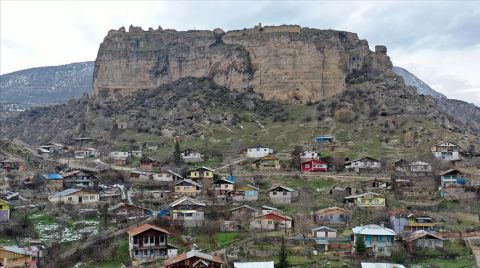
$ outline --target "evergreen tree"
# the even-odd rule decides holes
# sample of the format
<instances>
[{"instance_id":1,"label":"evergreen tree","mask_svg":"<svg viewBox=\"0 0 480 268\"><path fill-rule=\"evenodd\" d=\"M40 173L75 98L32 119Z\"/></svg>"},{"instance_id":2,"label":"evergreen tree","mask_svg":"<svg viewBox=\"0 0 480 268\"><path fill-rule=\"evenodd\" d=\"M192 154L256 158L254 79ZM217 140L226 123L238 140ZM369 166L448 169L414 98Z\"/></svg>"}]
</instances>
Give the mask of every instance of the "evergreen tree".
<instances>
[{"instance_id":1,"label":"evergreen tree","mask_svg":"<svg viewBox=\"0 0 480 268\"><path fill-rule=\"evenodd\" d=\"M285 241L284 237L282 237L282 241L280 253L279 258L279 262L277 266L277 268L286 268L289 266L288 261L288 255L285 243Z\"/></svg>"},{"instance_id":2,"label":"evergreen tree","mask_svg":"<svg viewBox=\"0 0 480 268\"><path fill-rule=\"evenodd\" d=\"M355 242L355 246L354 246L357 253L358 254L362 254L366 252L366 247L365 242L363 236L359 235L356 239Z\"/></svg>"},{"instance_id":3,"label":"evergreen tree","mask_svg":"<svg viewBox=\"0 0 480 268\"><path fill-rule=\"evenodd\" d=\"M180 146L178 141L175 141L174 157L174 161L176 165L180 165L182 163L181 154Z\"/></svg>"}]
</instances>

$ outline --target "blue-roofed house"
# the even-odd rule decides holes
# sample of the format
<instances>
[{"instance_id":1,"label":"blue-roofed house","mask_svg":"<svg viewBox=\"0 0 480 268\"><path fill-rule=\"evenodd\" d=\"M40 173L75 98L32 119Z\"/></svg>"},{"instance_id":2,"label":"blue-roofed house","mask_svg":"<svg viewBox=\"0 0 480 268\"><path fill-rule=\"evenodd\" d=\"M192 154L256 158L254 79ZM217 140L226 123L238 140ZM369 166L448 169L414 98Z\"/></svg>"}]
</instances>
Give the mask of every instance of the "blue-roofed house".
<instances>
[{"instance_id":1,"label":"blue-roofed house","mask_svg":"<svg viewBox=\"0 0 480 268\"><path fill-rule=\"evenodd\" d=\"M333 136L327 135L322 135L314 137L314 141L317 143L333 143L334 141L334 140Z\"/></svg>"},{"instance_id":2,"label":"blue-roofed house","mask_svg":"<svg viewBox=\"0 0 480 268\"><path fill-rule=\"evenodd\" d=\"M55 173L48 173L50 174L45 174L42 176L45 180L46 184L46 188L51 191L59 191L63 189L63 185L64 181L63 177L59 174Z\"/></svg>"}]
</instances>

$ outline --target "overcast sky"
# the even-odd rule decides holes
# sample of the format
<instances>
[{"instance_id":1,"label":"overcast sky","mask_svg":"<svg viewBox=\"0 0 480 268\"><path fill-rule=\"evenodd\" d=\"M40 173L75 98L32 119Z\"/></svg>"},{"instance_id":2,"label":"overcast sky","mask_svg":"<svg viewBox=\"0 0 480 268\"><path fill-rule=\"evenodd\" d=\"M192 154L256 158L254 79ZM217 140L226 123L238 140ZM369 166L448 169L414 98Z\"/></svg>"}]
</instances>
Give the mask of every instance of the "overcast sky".
<instances>
[{"instance_id":1,"label":"overcast sky","mask_svg":"<svg viewBox=\"0 0 480 268\"><path fill-rule=\"evenodd\" d=\"M64 64L74 62L94 60L100 43L109 30L132 24L146 29L160 26L180 30L221 28L225 30L249 28L260 22L264 25L297 24L311 28L344 30L358 33L359 37L368 40L371 48L378 44L386 45L394 65L403 67L418 76L433 88L451 98L460 99L480 105L480 2L398 1L331 2L309 1L303 2L233 1L225 2L203 1L168 1L164 2L150 1L143 2L137 1L10 1L0 0L0 33L1 37L0 64L0 74L33 67Z\"/></svg>"}]
</instances>

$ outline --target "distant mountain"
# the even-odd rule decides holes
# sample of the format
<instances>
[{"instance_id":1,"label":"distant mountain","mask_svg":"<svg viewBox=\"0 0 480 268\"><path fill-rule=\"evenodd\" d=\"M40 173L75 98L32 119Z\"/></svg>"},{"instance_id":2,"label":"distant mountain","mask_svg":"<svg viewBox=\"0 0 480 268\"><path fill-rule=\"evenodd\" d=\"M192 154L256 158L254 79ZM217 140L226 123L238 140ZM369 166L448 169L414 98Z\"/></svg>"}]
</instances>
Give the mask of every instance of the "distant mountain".
<instances>
[{"instance_id":1,"label":"distant mountain","mask_svg":"<svg viewBox=\"0 0 480 268\"><path fill-rule=\"evenodd\" d=\"M432 96L435 100L437 106L440 111L450 117L454 120L466 124L470 126L480 132L480 108L471 103L469 103L459 100L449 99L444 95L438 92L433 89L427 84L417 77L408 71L400 67L394 66L393 69L394 72L404 78L406 85L412 86L416 88L418 94L427 95Z\"/></svg>"},{"instance_id":2,"label":"distant mountain","mask_svg":"<svg viewBox=\"0 0 480 268\"><path fill-rule=\"evenodd\" d=\"M413 74L406 70L400 67L394 65L393 70L393 71L404 78L405 82L408 86L412 86L416 88L418 94L427 95L434 97L436 99L447 99L447 97L431 88L431 87Z\"/></svg>"},{"instance_id":3,"label":"distant mountain","mask_svg":"<svg viewBox=\"0 0 480 268\"><path fill-rule=\"evenodd\" d=\"M73 96L78 97L85 93L92 93L92 78L94 66L94 62L90 61L55 66L32 68L18 71L2 75L0 75L0 99L4 102L41 104L64 102Z\"/></svg>"}]
</instances>

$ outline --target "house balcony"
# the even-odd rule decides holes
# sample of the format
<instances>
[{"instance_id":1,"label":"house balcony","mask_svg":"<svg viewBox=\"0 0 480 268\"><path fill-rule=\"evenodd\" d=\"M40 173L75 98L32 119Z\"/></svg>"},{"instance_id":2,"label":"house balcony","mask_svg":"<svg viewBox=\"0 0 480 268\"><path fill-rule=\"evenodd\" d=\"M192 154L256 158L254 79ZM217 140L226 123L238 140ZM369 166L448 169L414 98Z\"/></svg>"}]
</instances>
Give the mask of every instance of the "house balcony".
<instances>
[{"instance_id":1,"label":"house balcony","mask_svg":"<svg viewBox=\"0 0 480 268\"><path fill-rule=\"evenodd\" d=\"M133 250L142 250L153 249L151 250L158 249L165 249L167 248L167 244L163 243L156 243L158 244L152 243L147 243L143 244L133 244Z\"/></svg>"}]
</instances>

